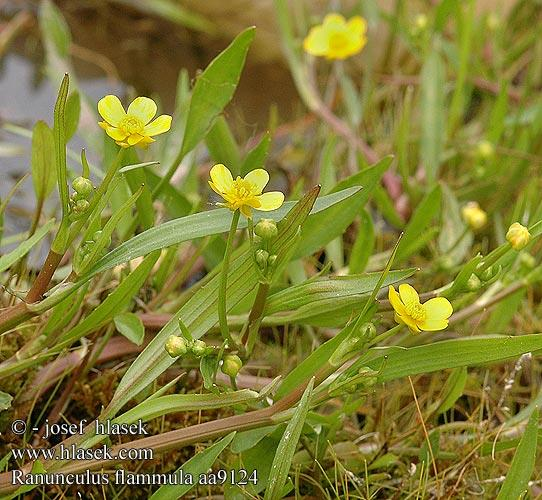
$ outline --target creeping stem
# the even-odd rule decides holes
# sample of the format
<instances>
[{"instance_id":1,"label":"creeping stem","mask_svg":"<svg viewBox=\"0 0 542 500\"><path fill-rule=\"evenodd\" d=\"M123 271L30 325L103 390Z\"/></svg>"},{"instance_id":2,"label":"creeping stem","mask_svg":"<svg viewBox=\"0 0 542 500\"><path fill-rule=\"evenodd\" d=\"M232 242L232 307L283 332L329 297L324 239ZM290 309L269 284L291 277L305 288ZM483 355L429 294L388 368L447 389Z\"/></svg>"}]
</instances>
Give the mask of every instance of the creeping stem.
<instances>
[{"instance_id":1,"label":"creeping stem","mask_svg":"<svg viewBox=\"0 0 542 500\"><path fill-rule=\"evenodd\" d=\"M220 329L223 339L233 345L227 322L226 299L227 282L230 258L233 246L233 241L237 228L240 216L240 210L235 210L228 235L221 272L218 299L218 312Z\"/></svg>"}]
</instances>

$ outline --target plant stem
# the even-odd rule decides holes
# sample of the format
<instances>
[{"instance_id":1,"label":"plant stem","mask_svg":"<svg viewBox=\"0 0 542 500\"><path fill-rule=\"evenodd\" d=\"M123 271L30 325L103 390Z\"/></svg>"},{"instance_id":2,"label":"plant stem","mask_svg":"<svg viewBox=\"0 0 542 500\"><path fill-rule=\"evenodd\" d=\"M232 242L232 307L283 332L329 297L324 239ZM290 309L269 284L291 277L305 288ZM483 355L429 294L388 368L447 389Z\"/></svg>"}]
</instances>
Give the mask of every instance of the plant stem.
<instances>
[{"instance_id":1,"label":"plant stem","mask_svg":"<svg viewBox=\"0 0 542 500\"><path fill-rule=\"evenodd\" d=\"M400 331L404 325L400 324L398 324L393 327L385 332L384 332L377 336L368 344L367 348L371 347L384 341L391 337Z\"/></svg>"},{"instance_id":2,"label":"plant stem","mask_svg":"<svg viewBox=\"0 0 542 500\"><path fill-rule=\"evenodd\" d=\"M227 316L226 295L229 264L233 246L233 241L237 228L240 216L240 210L235 210L233 214L232 220L229 232L221 270L218 299L218 312L220 329L223 339L231 345L234 344L230 334L227 321Z\"/></svg>"}]
</instances>

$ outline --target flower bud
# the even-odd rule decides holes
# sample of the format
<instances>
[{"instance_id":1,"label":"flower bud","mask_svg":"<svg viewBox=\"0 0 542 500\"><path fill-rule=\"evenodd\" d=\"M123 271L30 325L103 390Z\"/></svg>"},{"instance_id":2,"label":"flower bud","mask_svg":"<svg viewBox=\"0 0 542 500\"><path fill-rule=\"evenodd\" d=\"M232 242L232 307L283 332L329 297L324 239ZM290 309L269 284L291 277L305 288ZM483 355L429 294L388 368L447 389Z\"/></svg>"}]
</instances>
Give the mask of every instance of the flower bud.
<instances>
[{"instance_id":1,"label":"flower bud","mask_svg":"<svg viewBox=\"0 0 542 500\"><path fill-rule=\"evenodd\" d=\"M182 337L174 335L170 335L167 340L165 344L165 349L170 356L175 358L184 355L188 352L188 348L186 340Z\"/></svg>"},{"instance_id":2,"label":"flower bud","mask_svg":"<svg viewBox=\"0 0 542 500\"><path fill-rule=\"evenodd\" d=\"M483 160L489 159L494 156L495 150L494 145L490 141L482 140L477 144L476 149L476 153L479 158Z\"/></svg>"},{"instance_id":3,"label":"flower bud","mask_svg":"<svg viewBox=\"0 0 542 500\"><path fill-rule=\"evenodd\" d=\"M269 219L262 219L254 226L254 233L258 236L265 240L273 239L277 236L278 232L277 225L273 220Z\"/></svg>"},{"instance_id":4,"label":"flower bud","mask_svg":"<svg viewBox=\"0 0 542 500\"><path fill-rule=\"evenodd\" d=\"M270 255L267 260L267 263L269 267L273 267L275 264L277 259L277 255Z\"/></svg>"},{"instance_id":5,"label":"flower bud","mask_svg":"<svg viewBox=\"0 0 542 500\"><path fill-rule=\"evenodd\" d=\"M207 350L207 346L205 342L201 340L195 340L191 348L191 351L194 356L199 357L200 357L206 354Z\"/></svg>"},{"instance_id":6,"label":"flower bud","mask_svg":"<svg viewBox=\"0 0 542 500\"><path fill-rule=\"evenodd\" d=\"M235 377L243 366L242 360L237 355L229 354L224 357L222 366L221 367L221 371L225 374L231 377Z\"/></svg>"},{"instance_id":7,"label":"flower bud","mask_svg":"<svg viewBox=\"0 0 542 500\"><path fill-rule=\"evenodd\" d=\"M84 177L78 177L73 180L72 185L73 189L79 194L87 198L92 193L94 189L91 181Z\"/></svg>"},{"instance_id":8,"label":"flower bud","mask_svg":"<svg viewBox=\"0 0 542 500\"><path fill-rule=\"evenodd\" d=\"M260 249L255 252L255 259L260 269L264 269L266 268L268 263L269 253L262 249Z\"/></svg>"},{"instance_id":9,"label":"flower bud","mask_svg":"<svg viewBox=\"0 0 542 500\"><path fill-rule=\"evenodd\" d=\"M84 199L76 200L73 210L74 213L79 215L83 214L89 209L90 205L88 201Z\"/></svg>"},{"instance_id":10,"label":"flower bud","mask_svg":"<svg viewBox=\"0 0 542 500\"><path fill-rule=\"evenodd\" d=\"M481 229L487 222L487 216L486 212L482 210L479 206L477 202L468 202L462 209L462 215L463 219L471 229L476 230Z\"/></svg>"},{"instance_id":11,"label":"flower bud","mask_svg":"<svg viewBox=\"0 0 542 500\"><path fill-rule=\"evenodd\" d=\"M482 285L482 283L479 277L474 274L471 274L471 275L467 281L466 285L466 289L469 291L476 291L480 289Z\"/></svg>"},{"instance_id":12,"label":"flower bud","mask_svg":"<svg viewBox=\"0 0 542 500\"><path fill-rule=\"evenodd\" d=\"M511 244L512 248L518 251L522 249L530 242L531 236L527 228L515 221L510 227L506 235L507 241Z\"/></svg>"},{"instance_id":13,"label":"flower bud","mask_svg":"<svg viewBox=\"0 0 542 500\"><path fill-rule=\"evenodd\" d=\"M376 337L376 333L377 333L375 325L373 323L367 322L362 325L360 329L360 335L359 335L364 341L368 342L372 340Z\"/></svg>"}]
</instances>

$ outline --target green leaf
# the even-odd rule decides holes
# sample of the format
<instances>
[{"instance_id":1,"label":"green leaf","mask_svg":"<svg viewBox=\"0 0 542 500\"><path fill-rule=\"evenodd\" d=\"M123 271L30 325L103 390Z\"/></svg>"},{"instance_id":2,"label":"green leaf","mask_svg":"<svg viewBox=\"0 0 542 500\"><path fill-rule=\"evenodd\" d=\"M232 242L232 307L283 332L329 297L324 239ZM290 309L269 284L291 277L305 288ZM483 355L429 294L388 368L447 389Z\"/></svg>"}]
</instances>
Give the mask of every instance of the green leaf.
<instances>
[{"instance_id":1,"label":"green leaf","mask_svg":"<svg viewBox=\"0 0 542 500\"><path fill-rule=\"evenodd\" d=\"M444 65L440 55L437 50L433 49L426 59L421 71L421 143L420 150L421 160L424 167L428 185L433 186L437 179L444 144L445 124L445 76Z\"/></svg>"},{"instance_id":2,"label":"green leaf","mask_svg":"<svg viewBox=\"0 0 542 500\"><path fill-rule=\"evenodd\" d=\"M289 422L278 446L275 455L272 465L264 498L266 500L274 500L282 497L281 493L283 488L286 483L288 474L307 415L314 384L314 379L311 379L308 384L291 420Z\"/></svg>"},{"instance_id":3,"label":"green leaf","mask_svg":"<svg viewBox=\"0 0 542 500\"><path fill-rule=\"evenodd\" d=\"M69 213L69 196L66 159L66 139L65 116L66 103L69 87L69 76L65 74L59 89L58 95L54 110L54 124L53 128L55 149L55 156L56 174L62 209L63 219L67 217Z\"/></svg>"},{"instance_id":4,"label":"green leaf","mask_svg":"<svg viewBox=\"0 0 542 500\"><path fill-rule=\"evenodd\" d=\"M217 357L213 356L205 356L200 359L200 372L202 376L204 383L204 389L208 390L212 389L214 384L218 367Z\"/></svg>"},{"instance_id":5,"label":"green leaf","mask_svg":"<svg viewBox=\"0 0 542 500\"><path fill-rule=\"evenodd\" d=\"M349 267L349 273L354 274L361 273L365 268L369 259L373 252L375 244L375 234L372 219L368 211L364 209L361 212L359 228L358 233L350 254Z\"/></svg>"},{"instance_id":6,"label":"green leaf","mask_svg":"<svg viewBox=\"0 0 542 500\"><path fill-rule=\"evenodd\" d=\"M66 141L69 141L77 131L79 123L81 108L80 96L77 91L73 91L69 96L66 102L65 119Z\"/></svg>"},{"instance_id":7,"label":"green leaf","mask_svg":"<svg viewBox=\"0 0 542 500\"><path fill-rule=\"evenodd\" d=\"M533 334L514 337L508 336L481 336L462 339L447 340L411 348L400 348L396 347L371 349L367 355L367 366L380 372L378 378L379 382L385 382L408 376L429 373L441 370L466 366L473 366L501 362L518 357L526 353L542 349L542 336Z\"/></svg>"},{"instance_id":8,"label":"green leaf","mask_svg":"<svg viewBox=\"0 0 542 500\"><path fill-rule=\"evenodd\" d=\"M207 473L219 456L232 441L236 433L232 432L222 439L209 447L203 451L198 453L182 465L175 473L180 474L181 470L186 475L191 474L194 478L194 484L164 485L159 488L150 498L150 500L177 500L190 491L198 482L198 478L200 474Z\"/></svg>"},{"instance_id":9,"label":"green leaf","mask_svg":"<svg viewBox=\"0 0 542 500\"><path fill-rule=\"evenodd\" d=\"M53 132L46 123L40 120L35 125L32 134L32 148L31 161L32 177L35 194L37 199L42 202L50 195L56 184L55 155L55 148Z\"/></svg>"},{"instance_id":10,"label":"green leaf","mask_svg":"<svg viewBox=\"0 0 542 500\"><path fill-rule=\"evenodd\" d=\"M426 233L432 221L439 216L440 212L441 196L441 189L438 184L429 192L419 204L406 227L402 238L399 244L396 257L397 262L405 260L418 248L421 235Z\"/></svg>"},{"instance_id":11,"label":"green leaf","mask_svg":"<svg viewBox=\"0 0 542 500\"><path fill-rule=\"evenodd\" d=\"M39 229L29 238L22 243L15 249L11 252L0 257L0 273L10 268L11 266L25 255L38 243L46 236L55 223L55 219L52 219Z\"/></svg>"},{"instance_id":12,"label":"green leaf","mask_svg":"<svg viewBox=\"0 0 542 500\"><path fill-rule=\"evenodd\" d=\"M67 24L59 9L49 0L45 0L40 4L39 21L41 30L45 37L47 43L51 43L60 56L64 58L68 57L69 53L69 48L71 41L71 35Z\"/></svg>"},{"instance_id":13,"label":"green leaf","mask_svg":"<svg viewBox=\"0 0 542 500\"><path fill-rule=\"evenodd\" d=\"M210 235L224 233L229 230L232 214L229 209L216 209L216 210L194 214L167 222L159 226L154 227L137 235L116 248L97 262L85 277L86 279L115 266L156 250L165 248L183 242ZM350 188L318 199L311 214L316 214L356 194L360 188ZM261 218L270 218L276 221L283 219L297 202L286 202L280 209L270 212L253 213L254 225ZM246 219L242 218L239 223L239 229L245 228L247 224Z\"/></svg>"},{"instance_id":14,"label":"green leaf","mask_svg":"<svg viewBox=\"0 0 542 500\"><path fill-rule=\"evenodd\" d=\"M443 204L441 229L438 239L438 245L440 252L449 255L454 265L459 264L463 259L471 247L473 239L472 232L463 235L465 226L461 216L459 204L452 190L446 184L442 183ZM453 249L450 245L454 245Z\"/></svg>"},{"instance_id":15,"label":"green leaf","mask_svg":"<svg viewBox=\"0 0 542 500\"><path fill-rule=\"evenodd\" d=\"M214 124L207 134L205 141L213 160L217 163L221 163L227 166L232 173L234 177L240 174L240 169L241 161L240 152L234 136L228 124L223 116L218 116Z\"/></svg>"},{"instance_id":16,"label":"green leaf","mask_svg":"<svg viewBox=\"0 0 542 500\"><path fill-rule=\"evenodd\" d=\"M268 131L266 132L258 144L248 152L241 165L241 175L245 175L252 170L259 168L263 168L268 155L271 142L271 137Z\"/></svg>"},{"instance_id":17,"label":"green leaf","mask_svg":"<svg viewBox=\"0 0 542 500\"><path fill-rule=\"evenodd\" d=\"M9 394L5 392L1 391L0 392L0 412L1 412L10 408L13 397Z\"/></svg>"},{"instance_id":18,"label":"green leaf","mask_svg":"<svg viewBox=\"0 0 542 500\"><path fill-rule=\"evenodd\" d=\"M245 61L248 49L255 35L255 28L251 27L239 34L227 48L214 59L197 79L192 93L181 153L182 158L194 148L206 135L217 117L232 98L240 78Z\"/></svg>"},{"instance_id":19,"label":"green leaf","mask_svg":"<svg viewBox=\"0 0 542 500\"><path fill-rule=\"evenodd\" d=\"M117 331L133 343L139 346L142 344L144 338L145 330L144 326L140 318L136 314L129 312L125 312L114 317L114 323Z\"/></svg>"},{"instance_id":20,"label":"green leaf","mask_svg":"<svg viewBox=\"0 0 542 500\"><path fill-rule=\"evenodd\" d=\"M517 448L509 470L497 497L497 500L519 499L529 492L529 488L528 484L534 470L535 465L537 446L539 412L538 408L533 411L524 433Z\"/></svg>"},{"instance_id":21,"label":"green leaf","mask_svg":"<svg viewBox=\"0 0 542 500\"><path fill-rule=\"evenodd\" d=\"M435 411L437 415L444 413L452 408L457 400L462 396L466 383L468 375L467 367L460 367L453 370L446 382L439 397L440 403Z\"/></svg>"}]
</instances>

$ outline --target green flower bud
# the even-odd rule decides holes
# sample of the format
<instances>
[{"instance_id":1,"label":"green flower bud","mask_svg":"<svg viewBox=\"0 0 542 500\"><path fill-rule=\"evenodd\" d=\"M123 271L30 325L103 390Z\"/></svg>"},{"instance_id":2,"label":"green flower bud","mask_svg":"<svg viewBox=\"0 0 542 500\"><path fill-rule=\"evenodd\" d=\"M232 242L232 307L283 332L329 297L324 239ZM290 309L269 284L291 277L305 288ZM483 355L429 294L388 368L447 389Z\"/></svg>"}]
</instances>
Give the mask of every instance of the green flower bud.
<instances>
[{"instance_id":1,"label":"green flower bud","mask_svg":"<svg viewBox=\"0 0 542 500\"><path fill-rule=\"evenodd\" d=\"M199 357L204 356L207 352L207 346L205 342L201 340L195 340L192 346L191 347L191 351L194 356Z\"/></svg>"},{"instance_id":2,"label":"green flower bud","mask_svg":"<svg viewBox=\"0 0 542 500\"><path fill-rule=\"evenodd\" d=\"M513 249L518 251L523 249L529 242L531 238L531 234L526 227L517 222L515 222L510 226L506 235L506 239L511 245Z\"/></svg>"},{"instance_id":3,"label":"green flower bud","mask_svg":"<svg viewBox=\"0 0 542 500\"><path fill-rule=\"evenodd\" d=\"M78 177L73 180L72 185L73 189L80 195L86 197L93 193L94 188L93 187L92 182L88 179L84 177Z\"/></svg>"},{"instance_id":4,"label":"green flower bud","mask_svg":"<svg viewBox=\"0 0 542 500\"><path fill-rule=\"evenodd\" d=\"M254 229L255 234L263 239L267 240L272 239L276 237L278 233L277 225L273 220L269 219L261 219L256 225Z\"/></svg>"},{"instance_id":5,"label":"green flower bud","mask_svg":"<svg viewBox=\"0 0 542 500\"><path fill-rule=\"evenodd\" d=\"M231 377L235 377L243 366L242 360L237 355L229 354L223 358L223 363L221 367L221 371L225 374Z\"/></svg>"},{"instance_id":6,"label":"green flower bud","mask_svg":"<svg viewBox=\"0 0 542 500\"><path fill-rule=\"evenodd\" d=\"M476 291L480 289L482 285L482 283L479 277L474 274L471 274L471 275L467 281L466 285L466 289L469 291Z\"/></svg>"},{"instance_id":7,"label":"green flower bud","mask_svg":"<svg viewBox=\"0 0 542 500\"><path fill-rule=\"evenodd\" d=\"M188 352L188 348L186 340L184 338L174 335L170 335L167 340L165 344L165 349L170 356L174 358L184 355Z\"/></svg>"},{"instance_id":8,"label":"green flower bud","mask_svg":"<svg viewBox=\"0 0 542 500\"><path fill-rule=\"evenodd\" d=\"M266 268L268 263L269 253L262 249L260 249L255 252L255 259L260 269L264 269Z\"/></svg>"},{"instance_id":9,"label":"green flower bud","mask_svg":"<svg viewBox=\"0 0 542 500\"><path fill-rule=\"evenodd\" d=\"M277 259L277 255L270 255L267 260L267 263L269 267L273 267L275 264Z\"/></svg>"},{"instance_id":10,"label":"green flower bud","mask_svg":"<svg viewBox=\"0 0 542 500\"><path fill-rule=\"evenodd\" d=\"M87 200L83 199L80 199L75 202L73 209L73 213L80 215L84 214L89 208L90 204Z\"/></svg>"},{"instance_id":11,"label":"green flower bud","mask_svg":"<svg viewBox=\"0 0 542 500\"><path fill-rule=\"evenodd\" d=\"M371 341L372 339L376 337L376 333L377 333L375 325L373 323L367 322L362 325L360 329L360 338L367 342Z\"/></svg>"}]
</instances>

